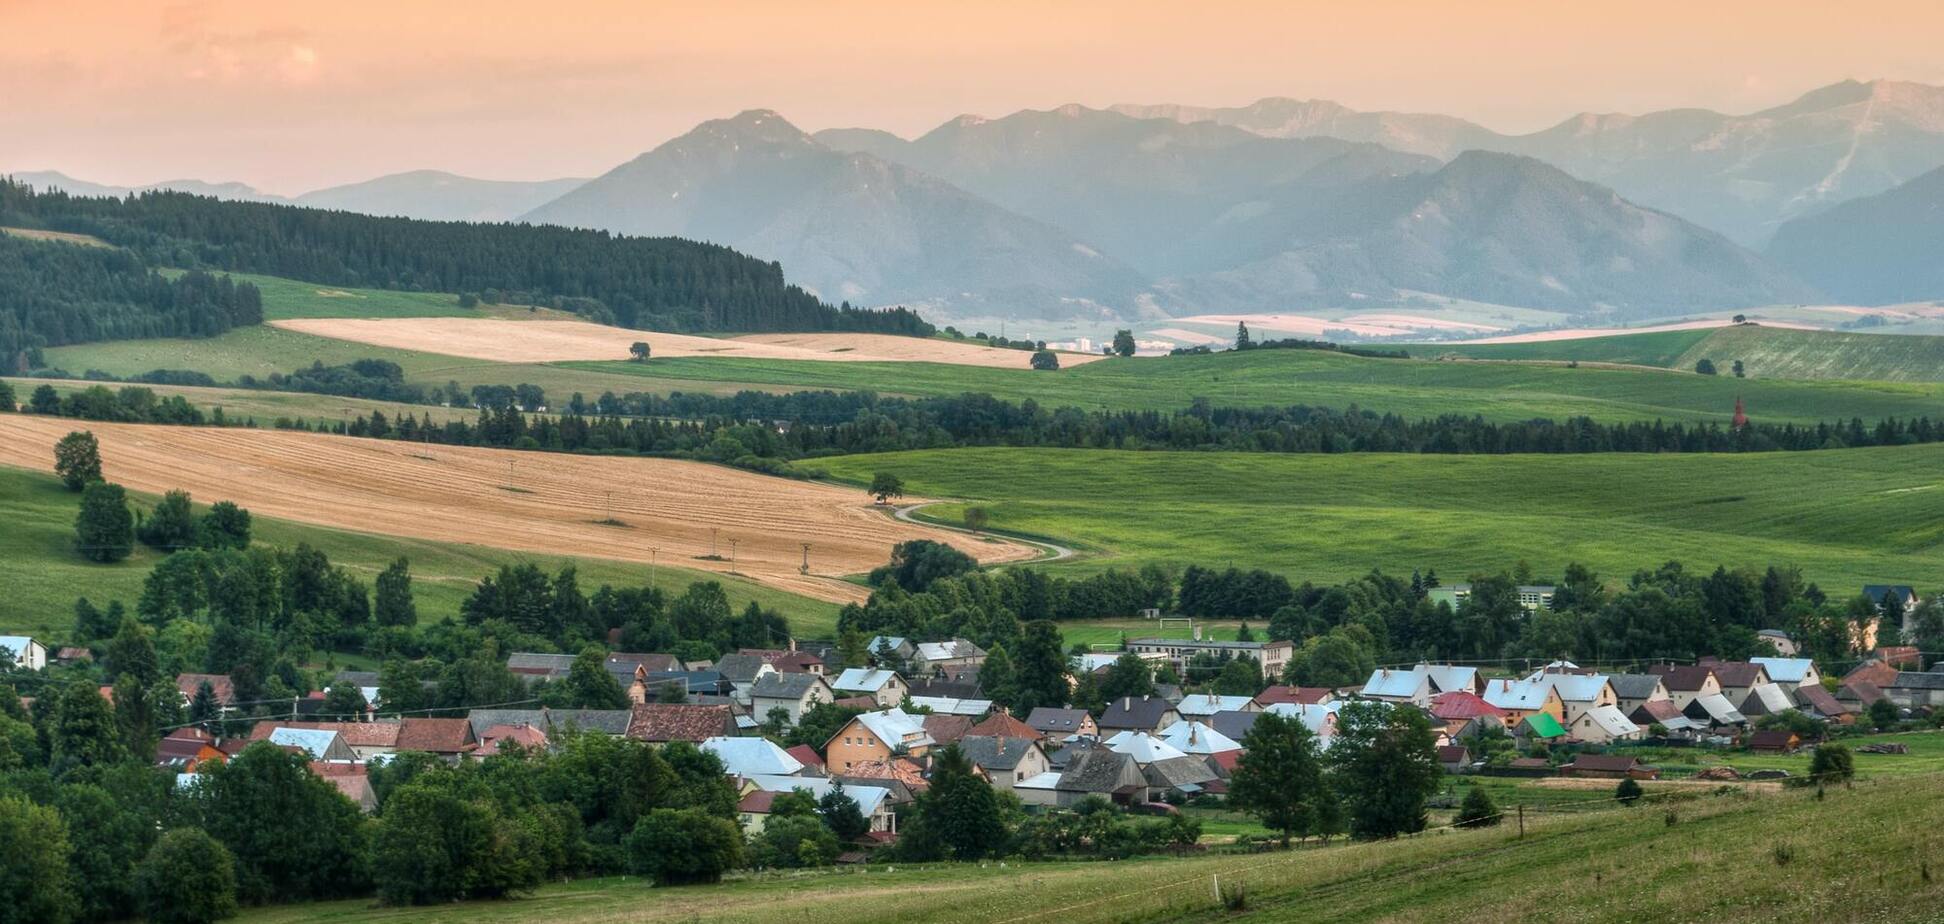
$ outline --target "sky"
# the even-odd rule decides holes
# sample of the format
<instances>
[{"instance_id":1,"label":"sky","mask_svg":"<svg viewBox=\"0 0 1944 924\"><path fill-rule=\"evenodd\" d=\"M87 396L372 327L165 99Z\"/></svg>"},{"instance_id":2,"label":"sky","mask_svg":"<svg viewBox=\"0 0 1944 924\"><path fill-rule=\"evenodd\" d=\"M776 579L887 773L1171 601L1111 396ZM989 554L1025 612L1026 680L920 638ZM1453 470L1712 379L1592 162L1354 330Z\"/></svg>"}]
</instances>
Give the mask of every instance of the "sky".
<instances>
[{"instance_id":1,"label":"sky","mask_svg":"<svg viewBox=\"0 0 1944 924\"><path fill-rule=\"evenodd\" d=\"M1890 78L1944 84L1944 59L1933 48L1944 27L1944 5L1931 0L1867 0L1851 5L1792 0L1354 0L1199 0L1195 3L1080 0L633 0L626 2L451 0L0 1L0 170L56 170L97 182L132 184L179 178L244 182L281 195L423 167L503 180L596 175L706 120L753 108L773 108L804 129L865 125L914 136L958 114L1001 115L1024 108L1140 102L1240 105L1267 96L1332 99L1357 108L1450 113L1505 131L1534 131L1581 111L1637 112L1681 106L1752 112L1841 79Z\"/></svg>"}]
</instances>

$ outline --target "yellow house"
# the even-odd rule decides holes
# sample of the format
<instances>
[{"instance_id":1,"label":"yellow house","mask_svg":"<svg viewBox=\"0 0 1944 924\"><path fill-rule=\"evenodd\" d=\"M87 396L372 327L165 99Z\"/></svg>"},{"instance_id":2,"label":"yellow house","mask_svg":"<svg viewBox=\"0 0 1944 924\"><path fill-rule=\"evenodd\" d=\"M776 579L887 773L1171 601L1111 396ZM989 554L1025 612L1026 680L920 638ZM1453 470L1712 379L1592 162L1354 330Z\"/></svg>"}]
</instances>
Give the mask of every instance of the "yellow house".
<instances>
[{"instance_id":1,"label":"yellow house","mask_svg":"<svg viewBox=\"0 0 1944 924\"><path fill-rule=\"evenodd\" d=\"M1513 728L1524 718L1537 713L1545 713L1564 726L1565 706L1557 690L1549 683L1533 680L1492 679L1485 682L1485 687L1481 695L1489 704L1506 711L1505 724Z\"/></svg>"},{"instance_id":2,"label":"yellow house","mask_svg":"<svg viewBox=\"0 0 1944 924\"><path fill-rule=\"evenodd\" d=\"M825 760L827 771L835 776L845 773L855 764L867 761L885 761L898 756L919 757L925 755L935 742L925 728L922 717L908 714L899 709L894 708L856 715L825 743Z\"/></svg>"}]
</instances>

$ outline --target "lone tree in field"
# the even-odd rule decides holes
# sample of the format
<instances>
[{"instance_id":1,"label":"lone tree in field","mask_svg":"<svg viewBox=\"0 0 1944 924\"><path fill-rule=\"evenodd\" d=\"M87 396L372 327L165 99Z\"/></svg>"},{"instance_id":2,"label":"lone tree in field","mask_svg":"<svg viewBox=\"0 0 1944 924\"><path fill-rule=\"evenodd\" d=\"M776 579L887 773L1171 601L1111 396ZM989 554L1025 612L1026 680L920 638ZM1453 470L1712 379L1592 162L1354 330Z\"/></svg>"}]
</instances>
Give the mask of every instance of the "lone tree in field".
<instances>
[{"instance_id":1,"label":"lone tree in field","mask_svg":"<svg viewBox=\"0 0 1944 924\"><path fill-rule=\"evenodd\" d=\"M982 531L987 525L989 521L989 513L986 508L978 506L966 507L963 516L963 521L966 528L975 531Z\"/></svg>"},{"instance_id":2,"label":"lone tree in field","mask_svg":"<svg viewBox=\"0 0 1944 924\"><path fill-rule=\"evenodd\" d=\"M630 345L630 353L634 360L638 362L647 360L651 354L651 347L647 342L641 341L636 341Z\"/></svg>"},{"instance_id":3,"label":"lone tree in field","mask_svg":"<svg viewBox=\"0 0 1944 924\"><path fill-rule=\"evenodd\" d=\"M1485 787L1475 785L1470 790L1460 806L1460 810L1455 820L1455 827L1465 828L1497 826L1501 821L1502 815Z\"/></svg>"},{"instance_id":4,"label":"lone tree in field","mask_svg":"<svg viewBox=\"0 0 1944 924\"><path fill-rule=\"evenodd\" d=\"M867 490L869 494L875 496L877 503L882 504L886 503L888 499L904 497L904 486L901 478L893 473L885 472L878 472L873 475L872 482Z\"/></svg>"},{"instance_id":5,"label":"lone tree in field","mask_svg":"<svg viewBox=\"0 0 1944 924\"><path fill-rule=\"evenodd\" d=\"M55 446L55 470L69 490L80 491L90 482L102 479L101 463L97 441L90 431L75 431L64 436Z\"/></svg>"},{"instance_id":6,"label":"lone tree in field","mask_svg":"<svg viewBox=\"0 0 1944 924\"><path fill-rule=\"evenodd\" d=\"M1113 353L1124 358L1133 356L1136 351L1136 342L1130 330L1122 329L1115 333L1112 343L1112 349Z\"/></svg>"},{"instance_id":7,"label":"lone tree in field","mask_svg":"<svg viewBox=\"0 0 1944 924\"><path fill-rule=\"evenodd\" d=\"M1847 746L1839 744L1820 744L1814 750L1809 770L1810 778L1818 784L1835 783L1849 783L1853 777L1854 769L1853 754Z\"/></svg>"},{"instance_id":8,"label":"lone tree in field","mask_svg":"<svg viewBox=\"0 0 1944 924\"><path fill-rule=\"evenodd\" d=\"M133 517L127 506L125 492L121 486L96 480L85 485L75 526L77 548L86 559L102 563L116 562L128 557L134 546L134 526Z\"/></svg>"},{"instance_id":9,"label":"lone tree in field","mask_svg":"<svg viewBox=\"0 0 1944 924\"><path fill-rule=\"evenodd\" d=\"M1629 777L1620 781L1616 788L1615 799L1624 805L1634 805L1644 794L1644 790L1637 781Z\"/></svg>"},{"instance_id":10,"label":"lone tree in field","mask_svg":"<svg viewBox=\"0 0 1944 924\"><path fill-rule=\"evenodd\" d=\"M1042 371L1056 371L1060 368L1058 355L1047 349L1039 349L1031 357L1031 368Z\"/></svg>"},{"instance_id":11,"label":"lone tree in field","mask_svg":"<svg viewBox=\"0 0 1944 924\"><path fill-rule=\"evenodd\" d=\"M1253 348L1252 338L1245 322L1238 322L1237 332L1235 339L1235 350L1245 350Z\"/></svg>"},{"instance_id":12,"label":"lone tree in field","mask_svg":"<svg viewBox=\"0 0 1944 924\"><path fill-rule=\"evenodd\" d=\"M1284 847L1295 837L1330 833L1335 815L1334 797L1323 777L1322 763L1315 737L1300 719L1262 712L1242 743L1245 749L1229 784L1229 803L1259 818L1264 826L1279 833Z\"/></svg>"},{"instance_id":13,"label":"lone tree in field","mask_svg":"<svg viewBox=\"0 0 1944 924\"><path fill-rule=\"evenodd\" d=\"M1737 378L1745 378L1745 368L1743 362L1738 359L1732 362L1732 374Z\"/></svg>"},{"instance_id":14,"label":"lone tree in field","mask_svg":"<svg viewBox=\"0 0 1944 924\"><path fill-rule=\"evenodd\" d=\"M1695 371L1699 374L1712 376L1718 374L1715 366L1710 359L1704 358L1696 362Z\"/></svg>"}]
</instances>

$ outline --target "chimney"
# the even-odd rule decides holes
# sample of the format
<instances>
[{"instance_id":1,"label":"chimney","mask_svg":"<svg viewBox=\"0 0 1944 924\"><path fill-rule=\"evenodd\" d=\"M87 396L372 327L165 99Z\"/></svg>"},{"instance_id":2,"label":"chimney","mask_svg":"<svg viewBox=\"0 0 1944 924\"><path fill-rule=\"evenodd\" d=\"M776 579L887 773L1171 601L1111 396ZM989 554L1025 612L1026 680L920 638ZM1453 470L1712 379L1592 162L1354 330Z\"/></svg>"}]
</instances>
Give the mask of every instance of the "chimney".
<instances>
[{"instance_id":1,"label":"chimney","mask_svg":"<svg viewBox=\"0 0 1944 924\"><path fill-rule=\"evenodd\" d=\"M796 652L797 648L797 640L792 636L788 641L788 646L787 650L792 653Z\"/></svg>"},{"instance_id":2,"label":"chimney","mask_svg":"<svg viewBox=\"0 0 1944 924\"><path fill-rule=\"evenodd\" d=\"M1203 628L1199 625L1194 625L1192 634L1193 640L1198 642L1203 639Z\"/></svg>"}]
</instances>

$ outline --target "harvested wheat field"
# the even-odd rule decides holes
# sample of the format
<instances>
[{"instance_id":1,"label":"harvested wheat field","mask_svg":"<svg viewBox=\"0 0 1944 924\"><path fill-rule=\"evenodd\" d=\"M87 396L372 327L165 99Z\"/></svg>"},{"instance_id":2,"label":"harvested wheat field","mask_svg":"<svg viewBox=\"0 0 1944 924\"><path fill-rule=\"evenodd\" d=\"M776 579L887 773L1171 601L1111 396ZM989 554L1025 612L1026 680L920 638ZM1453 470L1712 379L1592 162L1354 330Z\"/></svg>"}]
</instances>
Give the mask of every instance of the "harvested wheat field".
<instances>
[{"instance_id":1,"label":"harvested wheat field","mask_svg":"<svg viewBox=\"0 0 1944 924\"><path fill-rule=\"evenodd\" d=\"M268 322L273 326L308 334L379 346L501 362L543 362L577 360L626 360L633 342L648 342L653 357L722 357L816 361L917 361L1028 369L1030 353L933 339L850 333L758 335L729 339L635 330L575 321L440 317L382 319L348 318L285 319ZM1072 365L1102 357L1073 354L1062 365Z\"/></svg>"},{"instance_id":2,"label":"harvested wheat field","mask_svg":"<svg viewBox=\"0 0 1944 924\"><path fill-rule=\"evenodd\" d=\"M88 429L99 439L107 479L153 495L172 489L188 489L200 503L229 499L261 515L356 531L560 555L606 558L737 573L769 585L818 599L843 602L862 600L867 589L839 579L884 564L896 542L922 537L945 541L987 562L1031 559L1036 549L895 520L874 507L861 491L753 474L707 464L674 460L603 457L442 446L294 432L85 422L25 415L0 415L0 464L51 471L54 443L71 430ZM726 561L709 560L712 528L717 531L719 553ZM799 574L805 542L810 543L810 575ZM605 525L610 490L614 525Z\"/></svg>"}]
</instances>

